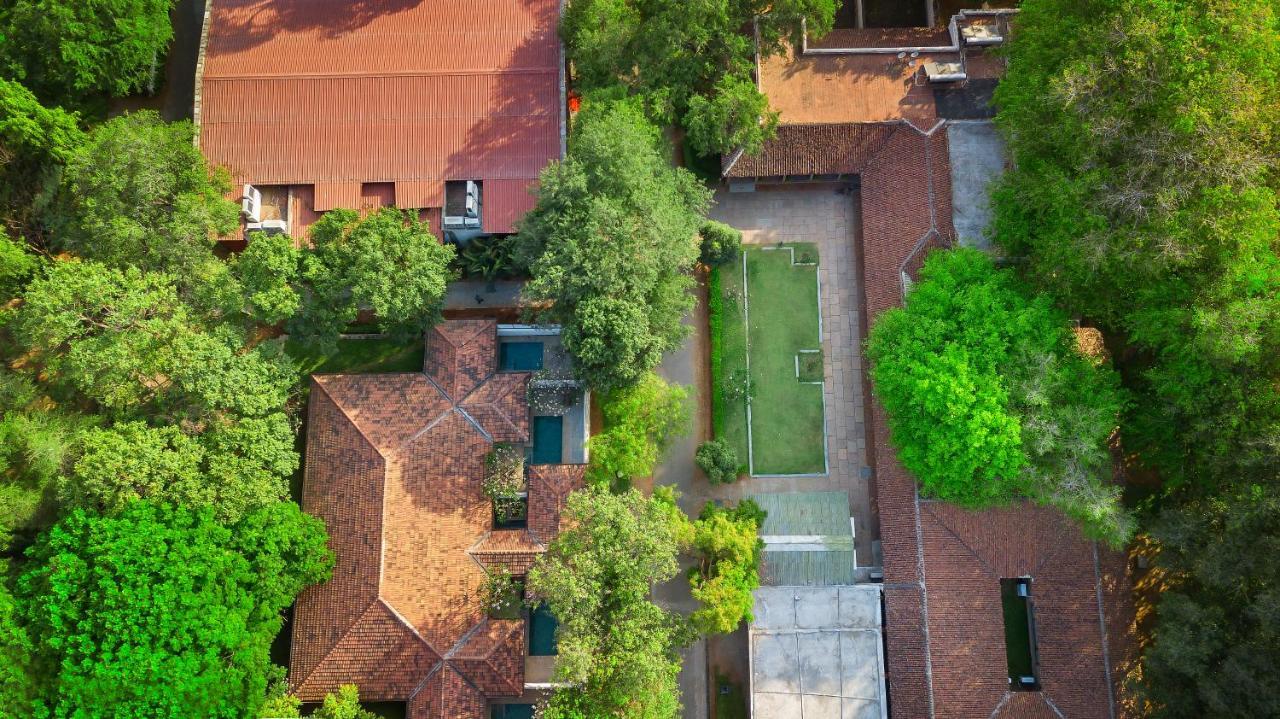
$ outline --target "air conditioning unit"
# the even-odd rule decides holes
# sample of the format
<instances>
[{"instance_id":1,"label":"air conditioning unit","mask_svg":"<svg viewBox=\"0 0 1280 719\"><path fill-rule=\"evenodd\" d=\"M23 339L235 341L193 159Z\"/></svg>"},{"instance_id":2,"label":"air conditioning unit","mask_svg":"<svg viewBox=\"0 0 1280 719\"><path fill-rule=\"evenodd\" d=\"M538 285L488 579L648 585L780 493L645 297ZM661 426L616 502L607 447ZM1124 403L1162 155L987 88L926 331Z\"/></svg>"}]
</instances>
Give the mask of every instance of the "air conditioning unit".
<instances>
[{"instance_id":1,"label":"air conditioning unit","mask_svg":"<svg viewBox=\"0 0 1280 719\"><path fill-rule=\"evenodd\" d=\"M926 62L924 65L928 79L931 83L940 83L959 82L967 79L967 75L961 62Z\"/></svg>"},{"instance_id":2,"label":"air conditioning unit","mask_svg":"<svg viewBox=\"0 0 1280 719\"><path fill-rule=\"evenodd\" d=\"M466 181L465 208L465 217L479 219L480 203L480 195L478 185L473 181Z\"/></svg>"},{"instance_id":3,"label":"air conditioning unit","mask_svg":"<svg viewBox=\"0 0 1280 719\"><path fill-rule=\"evenodd\" d=\"M273 219L260 222L260 227L261 231L268 235L283 234L288 234L289 230L289 225L287 221L282 219Z\"/></svg>"},{"instance_id":4,"label":"air conditioning unit","mask_svg":"<svg viewBox=\"0 0 1280 719\"><path fill-rule=\"evenodd\" d=\"M261 192L256 188L249 184L243 185L242 200L242 216L245 221L251 223L256 223L261 221L261 213L262 201Z\"/></svg>"}]
</instances>

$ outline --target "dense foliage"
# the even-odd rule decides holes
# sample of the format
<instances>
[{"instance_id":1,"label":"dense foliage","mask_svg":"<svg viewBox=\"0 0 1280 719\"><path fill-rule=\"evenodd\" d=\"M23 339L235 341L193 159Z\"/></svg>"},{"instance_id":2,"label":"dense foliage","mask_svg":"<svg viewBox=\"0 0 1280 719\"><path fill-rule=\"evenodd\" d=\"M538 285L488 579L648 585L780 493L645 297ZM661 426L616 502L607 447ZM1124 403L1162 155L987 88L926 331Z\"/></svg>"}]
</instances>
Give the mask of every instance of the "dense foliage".
<instances>
[{"instance_id":1,"label":"dense foliage","mask_svg":"<svg viewBox=\"0 0 1280 719\"><path fill-rule=\"evenodd\" d=\"M700 263L709 266L723 265L737 259L741 251L742 232L731 226L717 221L709 220L699 229L700 245Z\"/></svg>"},{"instance_id":2,"label":"dense foliage","mask_svg":"<svg viewBox=\"0 0 1280 719\"><path fill-rule=\"evenodd\" d=\"M605 428L589 440L590 464L587 474L589 481L607 486L628 486L631 478L650 476L664 451L672 440L687 432L690 418L689 391L685 387L669 384L653 372L648 372L633 386L607 392L600 401Z\"/></svg>"},{"instance_id":3,"label":"dense foliage","mask_svg":"<svg viewBox=\"0 0 1280 719\"><path fill-rule=\"evenodd\" d=\"M573 492L564 513L569 525L539 558L527 577L529 590L536 597L546 600L559 622L557 678L570 686L556 690L542 716L548 719L571 719L606 716L622 719L671 719L680 715L678 648L692 638L685 619L654 604L650 596L652 585L674 578L678 572L677 555L690 539L690 527L669 489L658 488L649 499L633 489L617 495L599 487Z\"/></svg>"},{"instance_id":4,"label":"dense foliage","mask_svg":"<svg viewBox=\"0 0 1280 719\"><path fill-rule=\"evenodd\" d=\"M747 498L729 509L708 502L694 525L692 545L700 563L689 571L692 595L701 605L690 616L691 624L703 634L732 633L744 621L752 622L753 592L760 584L759 569L764 545L758 534L766 513L753 501Z\"/></svg>"},{"instance_id":5,"label":"dense foliage","mask_svg":"<svg viewBox=\"0 0 1280 719\"><path fill-rule=\"evenodd\" d=\"M21 84L0 78L0 220L9 226L27 229L32 222L31 214L38 196L49 193L55 184L59 168L85 139L76 115L57 107L47 107L41 104L31 92Z\"/></svg>"},{"instance_id":6,"label":"dense foliage","mask_svg":"<svg viewBox=\"0 0 1280 719\"><path fill-rule=\"evenodd\" d=\"M212 171L192 141L194 129L190 122L164 123L155 112L146 111L119 116L92 129L86 141L68 154L56 202L45 219L54 247L119 268L171 272L183 286L205 275L214 261L212 250L215 237L228 234L238 226L238 206L225 197L232 187L225 170Z\"/></svg>"},{"instance_id":7,"label":"dense foliage","mask_svg":"<svg viewBox=\"0 0 1280 719\"><path fill-rule=\"evenodd\" d=\"M904 466L913 472L929 495L970 507L991 506L1022 496L1060 508L1083 525L1087 533L1120 545L1132 535L1132 521L1119 504L1119 489L1111 484L1111 461L1107 443L1122 405L1114 373L1080 353L1064 316L1052 308L1046 296L1029 296L1011 271L997 269L988 256L976 250L962 249L931 254L903 306L884 313L872 328L867 349L877 393L888 413L892 437Z\"/></svg>"},{"instance_id":8,"label":"dense foliage","mask_svg":"<svg viewBox=\"0 0 1280 719\"><path fill-rule=\"evenodd\" d=\"M1280 564L1274 560L1280 550L1280 498L1274 484L1249 486L1218 499L1193 501L1186 506L1168 510L1153 524L1152 533L1160 548L1155 567L1165 575L1157 606L1159 620L1134 686L1147 714L1174 719L1209 717L1273 716L1280 696Z\"/></svg>"},{"instance_id":9,"label":"dense foliage","mask_svg":"<svg viewBox=\"0 0 1280 719\"><path fill-rule=\"evenodd\" d=\"M1274 389L1280 370L1280 216L1276 201L1275 157L1280 150L1280 74L1280 35L1276 5L1268 0L1038 0L1024 4L1007 74L996 101L1015 162L996 198L996 238L1011 254L1027 257L1027 276L1071 312L1087 318L1130 345L1121 366L1136 399L1125 421L1125 443L1173 484L1195 482L1211 487L1273 461L1280 438L1280 395Z\"/></svg>"},{"instance_id":10,"label":"dense foliage","mask_svg":"<svg viewBox=\"0 0 1280 719\"><path fill-rule=\"evenodd\" d=\"M164 55L173 33L169 12L174 0L10 0L0 5L0 73L18 80L38 93L44 101L74 105L97 95L124 96L146 88L156 73L163 73Z\"/></svg>"},{"instance_id":11,"label":"dense foliage","mask_svg":"<svg viewBox=\"0 0 1280 719\"><path fill-rule=\"evenodd\" d=\"M1280 118L1274 111L1280 97L1280 15L1274 2L1261 0L1026 0L1010 50L1010 66L996 98L1015 164L996 196L996 238L1010 253L1024 257L1025 275L1069 311L1097 323L1109 337L1132 402L1122 422L1123 444L1164 482L1149 504L1160 511L1148 529L1158 553L1156 580L1162 582L1152 635L1132 676L1142 714L1163 717L1270 716L1280 704L1276 648L1278 606L1273 556L1279 535L1276 468L1280 458L1280 216L1276 200Z\"/></svg>"},{"instance_id":12,"label":"dense foliage","mask_svg":"<svg viewBox=\"0 0 1280 719\"><path fill-rule=\"evenodd\" d=\"M663 353L676 348L688 333L680 319L692 306L692 280L688 274L698 255L695 238L711 196L687 170L672 168L659 149L660 134L633 102L604 102L586 106L577 119L565 161L551 164L542 174L537 207L521 222L517 256L533 277L524 289L527 300L534 305L552 303L537 318L562 325L564 346L574 356L577 371L593 388L607 391L633 384L660 362Z\"/></svg>"},{"instance_id":13,"label":"dense foliage","mask_svg":"<svg viewBox=\"0 0 1280 719\"><path fill-rule=\"evenodd\" d=\"M136 502L112 517L76 510L42 537L29 553L30 567L19 579L23 615L35 651L41 698L60 716L239 717L255 713L275 672L268 658L270 644L282 623L281 612L304 586L327 578L332 561L321 522L289 502L270 505L229 526L217 523L209 513Z\"/></svg>"},{"instance_id":14,"label":"dense foliage","mask_svg":"<svg viewBox=\"0 0 1280 719\"><path fill-rule=\"evenodd\" d=\"M335 341L346 326L356 320L361 310L371 310L381 331L400 337L416 336L439 320L447 283L452 276L453 246L440 243L414 213L386 207L362 218L357 211L344 209L327 212L310 229L311 250L303 254L300 281L301 311L289 325L290 332L301 340L323 344Z\"/></svg>"},{"instance_id":15,"label":"dense foliage","mask_svg":"<svg viewBox=\"0 0 1280 719\"><path fill-rule=\"evenodd\" d=\"M642 98L653 119L664 124L679 122L688 130L690 142L702 154L728 153L741 146L756 152L777 123L752 77L758 35L760 54L769 55L783 50L787 40L798 40L803 17L811 34L822 35L832 27L837 0L699 0L675 3L664 0L569 0L560 27L576 77L577 86L587 90L606 88L621 82Z\"/></svg>"}]
</instances>

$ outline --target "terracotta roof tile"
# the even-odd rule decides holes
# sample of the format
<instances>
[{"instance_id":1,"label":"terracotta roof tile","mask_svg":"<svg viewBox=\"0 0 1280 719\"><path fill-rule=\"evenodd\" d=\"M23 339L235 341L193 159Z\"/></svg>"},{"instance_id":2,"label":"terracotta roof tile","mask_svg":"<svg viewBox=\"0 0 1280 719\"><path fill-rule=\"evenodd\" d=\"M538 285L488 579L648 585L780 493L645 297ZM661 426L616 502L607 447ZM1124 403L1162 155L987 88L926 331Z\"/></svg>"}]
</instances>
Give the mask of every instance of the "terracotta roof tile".
<instances>
[{"instance_id":1,"label":"terracotta roof tile","mask_svg":"<svg viewBox=\"0 0 1280 719\"><path fill-rule=\"evenodd\" d=\"M529 412L527 400L530 372L496 374L469 394L460 406L486 431L495 442L520 443L529 441Z\"/></svg>"},{"instance_id":2,"label":"terracotta roof tile","mask_svg":"<svg viewBox=\"0 0 1280 719\"><path fill-rule=\"evenodd\" d=\"M529 530L535 537L548 541L559 533L562 513L567 501L568 496L573 489L584 486L586 465L531 465L528 472L529 514Z\"/></svg>"},{"instance_id":3,"label":"terracotta roof tile","mask_svg":"<svg viewBox=\"0 0 1280 719\"><path fill-rule=\"evenodd\" d=\"M523 621L488 621L478 598L487 566L505 565L524 573L544 546L526 530L492 531L492 505L482 491L483 458L492 446L489 437L423 373L323 376L314 377L309 410L306 472L303 488L303 509L324 519L338 562L332 580L304 591L295 609L290 679L303 700L315 700L344 683L357 683L364 697L379 701L410 701L412 719L482 718L486 696L513 696L523 691ZM528 421L524 397L528 375L494 375L496 324L490 320L443 322L428 339L428 367L438 385L476 396L472 408L499 434ZM536 477L554 476L555 482L532 481L531 522L545 528L558 524L560 501L546 498L569 492L582 469L565 472L541 468ZM504 417L505 412L523 412L523 418ZM554 516L534 520L540 510Z\"/></svg>"},{"instance_id":4,"label":"terracotta roof tile","mask_svg":"<svg viewBox=\"0 0 1280 719\"><path fill-rule=\"evenodd\" d=\"M451 657L451 664L487 696L494 697L522 695L524 688L524 645L525 637L523 620L489 620L470 636L466 644Z\"/></svg>"},{"instance_id":5,"label":"terracotta roof tile","mask_svg":"<svg viewBox=\"0 0 1280 719\"><path fill-rule=\"evenodd\" d=\"M433 673L418 692L408 701L408 716L414 719L486 719L487 715L485 698L478 688L471 684L454 669L446 664L440 670Z\"/></svg>"},{"instance_id":6,"label":"terracotta roof tile","mask_svg":"<svg viewBox=\"0 0 1280 719\"><path fill-rule=\"evenodd\" d=\"M898 126L894 123L845 123L841 124L807 124L785 125L778 128L776 137L765 143L763 150L757 155L741 155L726 168L725 176L731 178L760 178L769 177L856 174L862 171Z\"/></svg>"},{"instance_id":7,"label":"terracotta roof tile","mask_svg":"<svg viewBox=\"0 0 1280 719\"><path fill-rule=\"evenodd\" d=\"M434 326L427 334L424 372L455 401L462 400L495 372L497 363L497 333L496 323L486 320L455 320Z\"/></svg>"}]
</instances>

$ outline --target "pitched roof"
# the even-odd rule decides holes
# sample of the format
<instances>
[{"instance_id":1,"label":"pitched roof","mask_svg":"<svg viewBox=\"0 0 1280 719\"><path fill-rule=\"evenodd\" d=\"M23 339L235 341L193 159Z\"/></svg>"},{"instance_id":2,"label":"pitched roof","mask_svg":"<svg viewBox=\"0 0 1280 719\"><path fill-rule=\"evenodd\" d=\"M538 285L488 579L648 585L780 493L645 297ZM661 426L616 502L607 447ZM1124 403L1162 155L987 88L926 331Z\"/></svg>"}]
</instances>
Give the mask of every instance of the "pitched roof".
<instances>
[{"instance_id":1,"label":"pitched roof","mask_svg":"<svg viewBox=\"0 0 1280 719\"><path fill-rule=\"evenodd\" d=\"M527 373L496 373L496 323L489 320L445 322L427 339L427 373L313 376L302 503L305 510L325 520L337 562L332 580L304 591L295 608L290 680L300 699L314 702L344 683L358 684L363 698L373 701L409 701L417 717L481 717L486 697L515 696L523 692L523 622L488 620L477 595L487 567L499 563L522 571L556 534L563 497L581 481L582 467L539 467L530 477L530 530L492 530L492 505L482 491L484 457L495 439L523 440L528 435ZM538 479L544 475L562 478L558 483Z\"/></svg>"},{"instance_id":2,"label":"pitched roof","mask_svg":"<svg viewBox=\"0 0 1280 719\"><path fill-rule=\"evenodd\" d=\"M896 458L883 408L872 398L868 426L869 459L874 463L885 577L885 633L893 715L903 717L1112 717L1116 636L1115 598L1124 578L1107 552L1084 539L1077 527L1055 511L1023 503L1006 508L974 512L919 497L916 482ZM863 170L861 184L864 303L869 323L904 299L904 277L913 275L930 249L948 245L952 236L946 126L927 134L905 124ZM1037 620L1041 692L1011 692L1008 685L999 579L1032 576Z\"/></svg>"},{"instance_id":3,"label":"pitched roof","mask_svg":"<svg viewBox=\"0 0 1280 719\"><path fill-rule=\"evenodd\" d=\"M442 180L514 181L524 191L548 162L561 156L560 46L557 36L558 0L396 0L356 3L340 0L221 0L212 4L196 113L202 148L212 163L226 166L238 181L266 184L317 185L317 210L347 204L361 183L396 182L398 207L439 207ZM507 231L527 198L496 181L493 196L495 218L485 220L486 230Z\"/></svg>"},{"instance_id":4,"label":"pitched roof","mask_svg":"<svg viewBox=\"0 0 1280 719\"><path fill-rule=\"evenodd\" d=\"M840 124L787 124L779 127L775 138L766 143L762 151L755 155L730 156L723 174L729 178L745 178L853 174L860 173L897 127L896 123L844 123Z\"/></svg>"}]
</instances>

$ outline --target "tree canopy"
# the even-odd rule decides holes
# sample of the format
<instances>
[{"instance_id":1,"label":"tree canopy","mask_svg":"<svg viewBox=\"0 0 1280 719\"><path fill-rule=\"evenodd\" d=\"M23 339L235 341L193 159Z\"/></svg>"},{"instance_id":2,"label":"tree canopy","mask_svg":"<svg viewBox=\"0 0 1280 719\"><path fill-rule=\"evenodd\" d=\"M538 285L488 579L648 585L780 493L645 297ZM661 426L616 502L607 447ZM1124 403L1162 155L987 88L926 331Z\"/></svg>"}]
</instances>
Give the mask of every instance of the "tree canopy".
<instances>
[{"instance_id":1,"label":"tree canopy","mask_svg":"<svg viewBox=\"0 0 1280 719\"><path fill-rule=\"evenodd\" d=\"M989 257L976 250L962 249L930 254L904 306L882 314L872 329L867 347L877 394L887 410L892 437L904 466L915 474L929 495L970 507L992 506L1022 495L1059 508L1080 522L1088 533L1120 545L1132 535L1132 521L1119 503L1119 489L1111 483L1111 460L1107 445L1122 405L1114 372L1079 353L1065 316L1053 309L1047 296L1030 296L1010 271L997 269Z\"/></svg>"},{"instance_id":2,"label":"tree canopy","mask_svg":"<svg viewBox=\"0 0 1280 719\"><path fill-rule=\"evenodd\" d=\"M11 0L0 6L0 66L6 76L17 79L36 91L44 101L75 106L96 95L123 96L146 88L155 73L163 73L164 54L173 34L169 13L174 0Z\"/></svg>"},{"instance_id":3,"label":"tree canopy","mask_svg":"<svg viewBox=\"0 0 1280 719\"><path fill-rule=\"evenodd\" d=\"M1130 346L1122 368L1135 400L1125 422L1125 443L1173 484L1224 482L1272 459L1280 436L1280 396L1273 390L1280 371L1280 212L1277 208L1274 160L1280 147L1280 116L1271 111L1280 102L1280 46L1276 6L1266 0L1161 0L1035 0L1024 3L1010 52L1009 71L997 90L998 117L1015 161L995 199L995 239L1011 254L1026 257L1026 276L1072 313L1089 319Z\"/></svg>"},{"instance_id":4,"label":"tree canopy","mask_svg":"<svg viewBox=\"0 0 1280 719\"><path fill-rule=\"evenodd\" d=\"M689 543L691 528L669 489L658 488L649 499L633 489L616 495L603 488L589 488L571 493L565 512L568 526L539 558L527 576L530 593L546 601L559 621L557 678L571 685L555 691L543 715L549 719L574 719L587 716L609 716L624 719L672 719L680 714L678 648L692 638L685 619L654 604L649 596L652 585L677 576L679 549Z\"/></svg>"},{"instance_id":5,"label":"tree canopy","mask_svg":"<svg viewBox=\"0 0 1280 719\"><path fill-rule=\"evenodd\" d=\"M332 562L322 524L290 502L270 505L227 527L216 522L210 513L137 502L112 517L76 510L45 534L29 553L30 566L18 580L22 612L35 651L42 698L57 716L100 717L221 717L238 719L256 713L273 674L268 648L282 623L281 613L304 586L327 578Z\"/></svg>"},{"instance_id":6,"label":"tree canopy","mask_svg":"<svg viewBox=\"0 0 1280 719\"><path fill-rule=\"evenodd\" d=\"M671 167L659 149L660 134L633 102L603 102L586 106L577 118L566 159L543 170L537 205L520 225L517 254L532 275L523 292L533 305L551 303L537 318L562 325L563 344L575 358L577 371L593 387L604 391L632 385L660 362L663 353L676 348L688 333L680 319L692 306L690 269L698 257L696 236L711 195L687 170Z\"/></svg>"},{"instance_id":7,"label":"tree canopy","mask_svg":"<svg viewBox=\"0 0 1280 719\"><path fill-rule=\"evenodd\" d=\"M58 169L85 140L77 115L57 107L47 107L41 104L32 92L19 83L0 78L0 219L10 226L27 230L33 223L31 217L37 197L50 193L56 182Z\"/></svg>"},{"instance_id":8,"label":"tree canopy","mask_svg":"<svg viewBox=\"0 0 1280 719\"><path fill-rule=\"evenodd\" d=\"M588 474L589 480L608 486L628 486L631 479L650 475L670 441L688 432L690 416L688 388L667 383L653 372L648 372L633 386L607 392L600 403L605 427L588 441L591 459Z\"/></svg>"},{"instance_id":9,"label":"tree canopy","mask_svg":"<svg viewBox=\"0 0 1280 719\"><path fill-rule=\"evenodd\" d=\"M766 513L752 500L746 499L729 509L709 502L693 525L692 547L699 558L699 564L690 574L692 597L701 604L690 616L691 623L703 634L732 633L744 621L752 621L753 593L760 583L759 570L764 545L758 534Z\"/></svg>"},{"instance_id":10,"label":"tree canopy","mask_svg":"<svg viewBox=\"0 0 1280 719\"><path fill-rule=\"evenodd\" d=\"M453 247L439 242L413 213L385 207L362 218L355 210L334 210L326 213L309 231L313 249L303 254L300 280L301 311L289 325L290 332L306 342L330 343L365 309L372 311L381 331L400 336L416 336L440 319L447 282L452 278Z\"/></svg>"},{"instance_id":11,"label":"tree canopy","mask_svg":"<svg viewBox=\"0 0 1280 719\"><path fill-rule=\"evenodd\" d=\"M687 128L692 145L702 154L722 154L743 146L754 153L771 134L777 121L752 79L757 35L761 54L768 55L784 50L786 40L798 41L803 17L811 34L819 36L831 29L838 0L698 0L676 3L659 0L569 0L560 27L579 87L593 91L622 83L641 97L652 118L661 123L679 122ZM756 19L767 15L757 26Z\"/></svg>"},{"instance_id":12,"label":"tree canopy","mask_svg":"<svg viewBox=\"0 0 1280 719\"><path fill-rule=\"evenodd\" d=\"M232 188L226 170L212 170L192 141L194 129L190 122L164 123L156 112L145 111L114 117L91 130L86 141L68 154L57 199L46 219L54 246L117 268L170 272L185 285L203 274L199 268L214 261L212 250L216 237L230 234L238 226L239 208L225 197Z\"/></svg>"}]
</instances>

